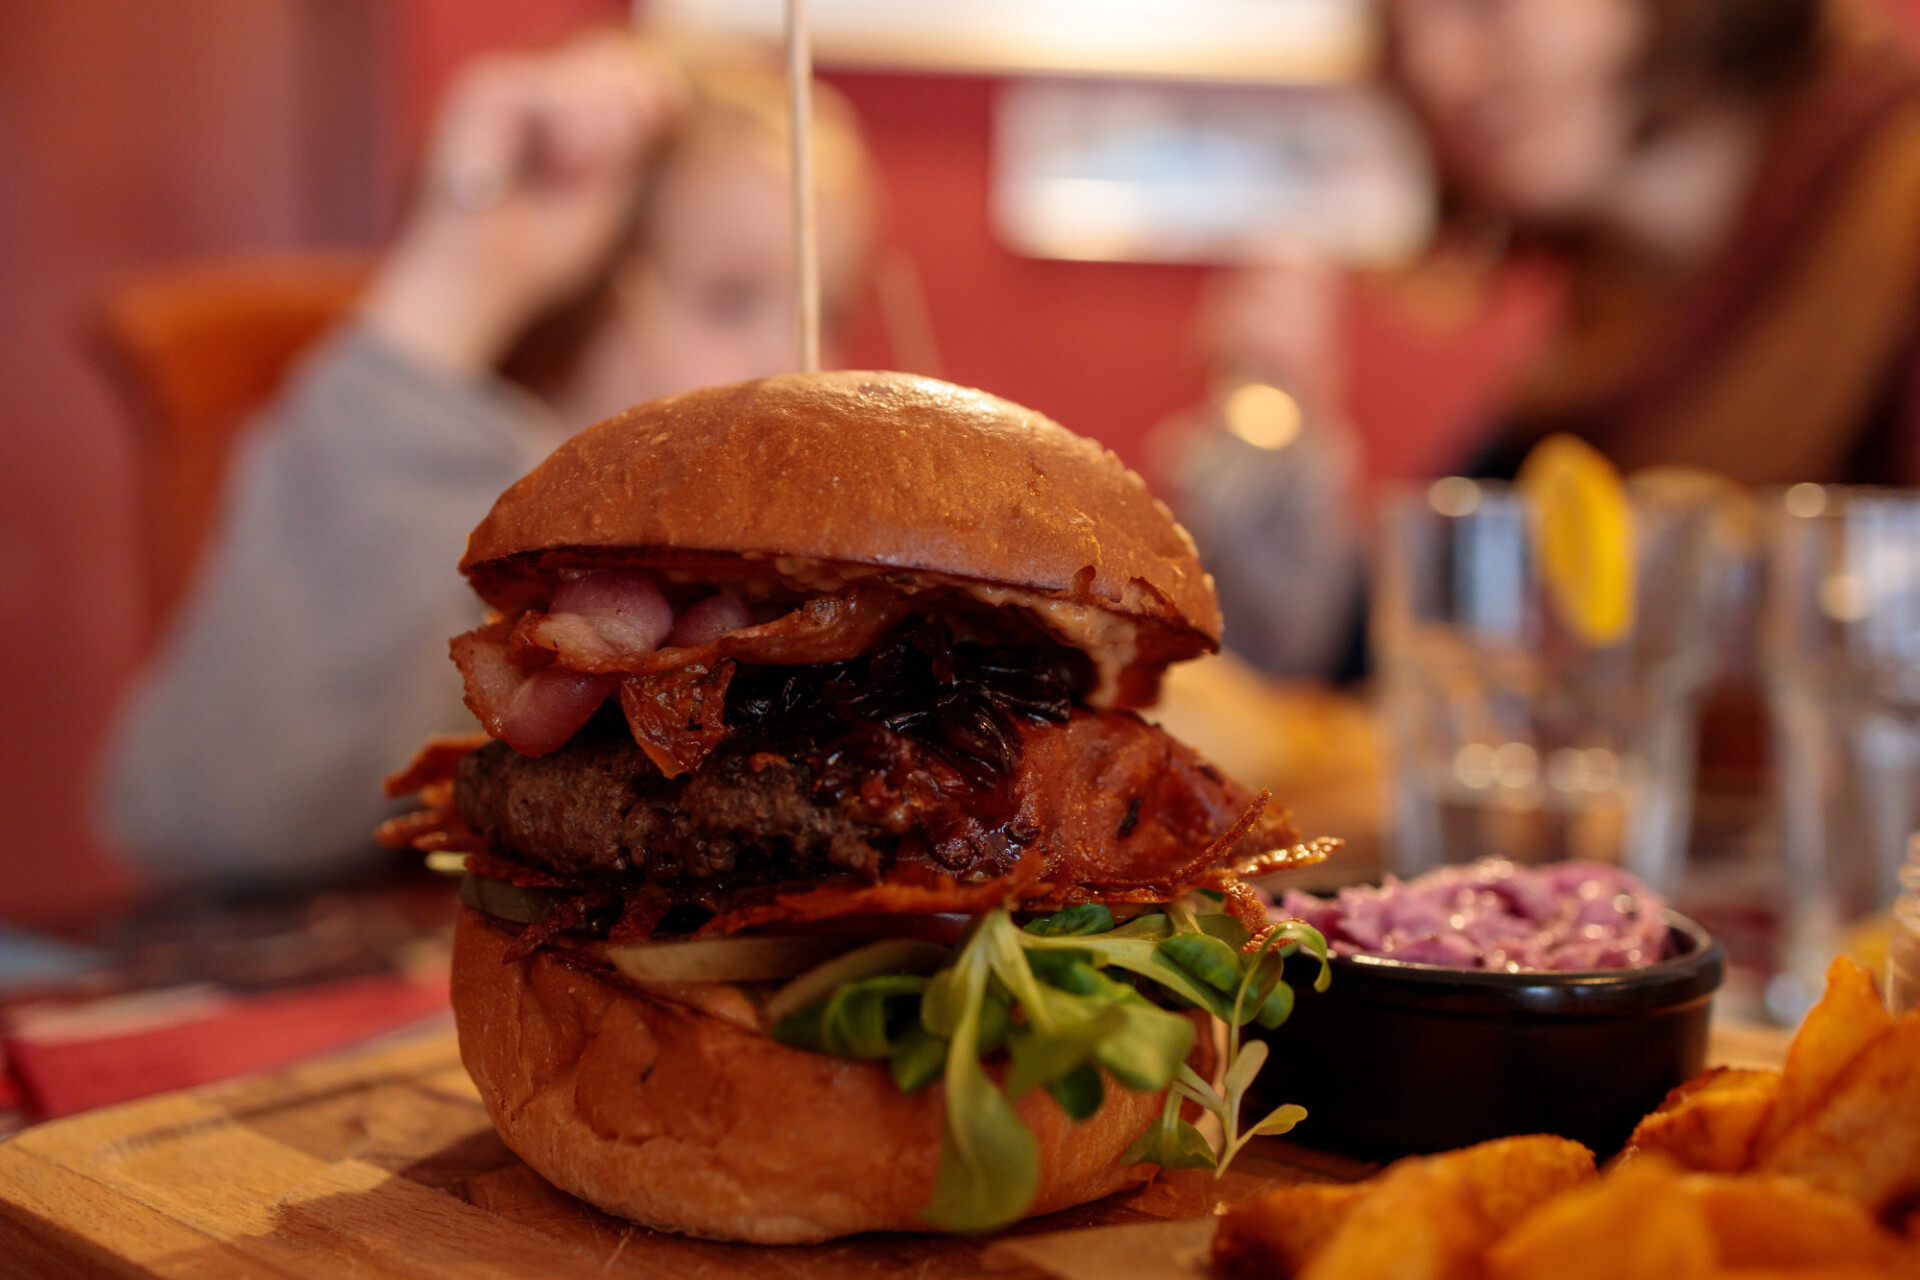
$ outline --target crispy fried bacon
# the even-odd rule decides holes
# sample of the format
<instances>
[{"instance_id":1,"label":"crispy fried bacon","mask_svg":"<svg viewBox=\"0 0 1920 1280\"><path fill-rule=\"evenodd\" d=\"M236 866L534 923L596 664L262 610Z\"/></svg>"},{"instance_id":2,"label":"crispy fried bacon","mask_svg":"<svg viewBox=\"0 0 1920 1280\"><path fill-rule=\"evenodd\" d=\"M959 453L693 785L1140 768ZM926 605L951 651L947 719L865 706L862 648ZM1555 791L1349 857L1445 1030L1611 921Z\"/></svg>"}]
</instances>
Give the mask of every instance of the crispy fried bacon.
<instances>
[{"instance_id":1,"label":"crispy fried bacon","mask_svg":"<svg viewBox=\"0 0 1920 1280\"><path fill-rule=\"evenodd\" d=\"M652 675L623 677L619 691L621 706L636 743L668 779L697 769L728 735L724 717L726 691L737 665L731 660L722 660L712 670L702 665L685 666Z\"/></svg>"},{"instance_id":2,"label":"crispy fried bacon","mask_svg":"<svg viewBox=\"0 0 1920 1280\"><path fill-rule=\"evenodd\" d=\"M577 892L585 891L593 887L592 882L585 878L561 874L497 856L485 850L469 855L465 865L468 872L475 875L497 880L522 888L549 888Z\"/></svg>"},{"instance_id":3,"label":"crispy fried bacon","mask_svg":"<svg viewBox=\"0 0 1920 1280\"><path fill-rule=\"evenodd\" d=\"M649 579L635 575L594 574L564 585L555 593L550 612L524 614L516 625L509 646L515 657L525 663L539 659L541 649L554 656L548 659L572 670L599 673L623 671L653 655L675 623L665 598Z\"/></svg>"},{"instance_id":4,"label":"crispy fried bacon","mask_svg":"<svg viewBox=\"0 0 1920 1280\"><path fill-rule=\"evenodd\" d=\"M669 777L696 768L724 737L720 712L728 673L737 660L776 667L834 662L866 652L909 611L894 592L870 587L812 600L769 622L753 625L746 604L723 592L695 603L676 620L652 580L636 574L595 573L565 583L555 592L549 612L533 611L454 637L450 650L464 680L466 703L490 734L528 756L546 755L569 739L616 689L637 742Z\"/></svg>"},{"instance_id":5,"label":"crispy fried bacon","mask_svg":"<svg viewBox=\"0 0 1920 1280\"><path fill-rule=\"evenodd\" d=\"M1227 908L1259 940L1271 926L1263 906L1253 889L1222 866L1206 866L1182 881L1151 888L1118 888L1084 884L1068 886L1040 881L1038 860L1028 859L1008 874L975 884L963 884L946 877L916 877L912 882L884 881L879 884L831 882L800 891L775 894L771 899L719 912L698 931L704 935L727 934L750 928L786 925L867 914L914 915L944 913L975 914L996 907L1028 912L1051 912L1084 902L1149 905L1166 902L1198 887L1224 890ZM1336 840L1316 840L1269 852L1269 856L1295 868L1319 863L1341 843ZM1258 814L1258 801L1244 817L1251 819Z\"/></svg>"},{"instance_id":6,"label":"crispy fried bacon","mask_svg":"<svg viewBox=\"0 0 1920 1280\"><path fill-rule=\"evenodd\" d=\"M626 654L649 654L665 640L674 625L673 612L663 593L649 576L630 572L598 571L563 581L556 589L548 606L552 616L577 618L585 622L608 651Z\"/></svg>"},{"instance_id":7,"label":"crispy fried bacon","mask_svg":"<svg viewBox=\"0 0 1920 1280\"><path fill-rule=\"evenodd\" d=\"M529 671L512 661L501 623L455 637L450 646L453 659L463 676L466 703L490 735L505 742L524 755L542 756L565 743L617 687L614 677L589 675L556 667Z\"/></svg>"},{"instance_id":8,"label":"crispy fried bacon","mask_svg":"<svg viewBox=\"0 0 1920 1280\"><path fill-rule=\"evenodd\" d=\"M1111 890L1092 885L1065 886L1035 882L1040 860L1031 857L1006 875L970 884L915 868L907 878L872 883L845 876L806 886L763 886L698 895L697 905L715 913L697 932L705 937L758 928L776 928L858 917L971 915L996 907L1029 912L1051 912L1082 902L1152 905L1196 888L1224 889L1228 908L1259 939L1268 927L1264 907L1246 883L1231 879L1225 868L1209 868L1190 882L1159 890ZM647 940L675 904L675 895L648 888L629 888L617 893L587 877L557 874L462 845L469 872L525 888L555 889L567 895L541 924L529 950L597 911L620 908L607 940L621 944ZM1321 861L1338 841L1315 841L1276 852L1298 867ZM437 828L422 820L414 848L441 848ZM402 831L404 820L395 820L384 830ZM438 815L410 815L423 820Z\"/></svg>"},{"instance_id":9,"label":"crispy fried bacon","mask_svg":"<svg viewBox=\"0 0 1920 1280\"><path fill-rule=\"evenodd\" d=\"M555 666L582 673L644 675L691 665L709 666L728 658L764 665L803 665L839 661L871 650L882 634L908 614L907 604L897 593L877 588L860 588L843 595L816 598L768 622L713 633L714 623L738 616L731 608L704 601L687 610L685 637L702 641L643 651L633 648L615 649L603 643L599 632L562 620L560 614L528 611L512 624L511 645L516 656L533 651L548 651ZM711 616L694 616L705 607Z\"/></svg>"},{"instance_id":10,"label":"crispy fried bacon","mask_svg":"<svg viewBox=\"0 0 1920 1280\"><path fill-rule=\"evenodd\" d=\"M1300 839L1283 809L1270 804L1267 792L1252 797L1224 779L1192 749L1127 713L1076 714L1064 726L1031 727L1022 733L1022 754L1015 785L1022 793L1022 813L1033 828L1048 833L1056 848L1032 895L1062 905L1094 898L1105 901L1165 901L1196 885L1223 860L1292 845Z\"/></svg>"},{"instance_id":11,"label":"crispy fried bacon","mask_svg":"<svg viewBox=\"0 0 1920 1280\"><path fill-rule=\"evenodd\" d=\"M1224 888L1224 904L1228 913L1241 923L1252 937L1246 948L1257 950L1261 941L1273 926L1267 915L1266 907L1252 886L1243 881L1237 881Z\"/></svg>"},{"instance_id":12,"label":"crispy fried bacon","mask_svg":"<svg viewBox=\"0 0 1920 1280\"><path fill-rule=\"evenodd\" d=\"M1268 848L1256 847L1254 852L1240 854L1230 859L1215 871L1223 883L1289 871L1321 863L1345 845L1341 838L1324 836L1309 840Z\"/></svg>"},{"instance_id":13,"label":"crispy fried bacon","mask_svg":"<svg viewBox=\"0 0 1920 1280\"><path fill-rule=\"evenodd\" d=\"M488 848L485 839L473 830L450 808L432 807L388 819L375 830L375 839L382 847L397 849L409 848L423 852L451 852L482 853Z\"/></svg>"},{"instance_id":14,"label":"crispy fried bacon","mask_svg":"<svg viewBox=\"0 0 1920 1280\"><path fill-rule=\"evenodd\" d=\"M730 632L754 625L752 611L746 603L731 593L722 591L697 602L676 617L666 644L673 647L695 647L709 643Z\"/></svg>"},{"instance_id":15,"label":"crispy fried bacon","mask_svg":"<svg viewBox=\"0 0 1920 1280\"><path fill-rule=\"evenodd\" d=\"M407 765L384 780L384 793L391 799L415 793L432 784L452 782L459 762L469 753L486 745L493 738L484 733L433 735L423 742Z\"/></svg>"},{"instance_id":16,"label":"crispy fried bacon","mask_svg":"<svg viewBox=\"0 0 1920 1280\"><path fill-rule=\"evenodd\" d=\"M558 935L582 924L590 915L620 906L620 898L609 888L597 885L558 903L536 922L525 927L508 949L502 960L509 963L523 959Z\"/></svg>"},{"instance_id":17,"label":"crispy fried bacon","mask_svg":"<svg viewBox=\"0 0 1920 1280\"><path fill-rule=\"evenodd\" d=\"M613 945L644 941L651 936L672 905L665 897L639 890L629 890L625 894L619 919L610 927L607 941Z\"/></svg>"},{"instance_id":18,"label":"crispy fried bacon","mask_svg":"<svg viewBox=\"0 0 1920 1280\"><path fill-rule=\"evenodd\" d=\"M728 934L763 925L802 923L858 915L928 915L952 913L974 914L1002 905L1018 905L1022 891L1040 869L1040 859L1030 857L1008 874L979 884L963 885L950 877L934 876L873 884L833 882L794 892L778 894L769 901L742 906L717 914L698 931L703 935Z\"/></svg>"}]
</instances>

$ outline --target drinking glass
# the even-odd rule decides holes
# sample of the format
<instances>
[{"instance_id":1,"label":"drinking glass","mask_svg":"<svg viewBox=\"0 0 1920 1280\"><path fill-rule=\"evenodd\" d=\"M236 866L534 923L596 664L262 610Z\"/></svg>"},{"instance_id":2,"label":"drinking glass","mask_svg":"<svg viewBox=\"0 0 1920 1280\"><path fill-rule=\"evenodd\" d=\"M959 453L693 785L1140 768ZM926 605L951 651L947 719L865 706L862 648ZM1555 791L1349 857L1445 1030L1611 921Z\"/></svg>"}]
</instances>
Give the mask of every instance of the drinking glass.
<instances>
[{"instance_id":1,"label":"drinking glass","mask_svg":"<svg viewBox=\"0 0 1920 1280\"><path fill-rule=\"evenodd\" d=\"M1623 865L1665 894L1677 888L1690 820L1699 701L1716 662L1715 631L1733 575L1713 504L1636 495L1631 504L1632 617L1618 637L1595 644L1570 625L1541 571L1539 512L1512 486L1453 478L1387 503L1372 619L1380 698L1394 757L1390 864L1403 875L1494 855L1529 864L1576 857Z\"/></svg>"},{"instance_id":2,"label":"drinking glass","mask_svg":"<svg viewBox=\"0 0 1920 1280\"><path fill-rule=\"evenodd\" d=\"M1819 994L1826 965L1843 946L1849 929L1894 901L1909 836L1920 826L1920 492L1802 484L1780 493L1767 512L1767 568L1762 656L1774 728L1776 784L1788 893L1782 972L1767 1000L1776 1015L1791 1018Z\"/></svg>"}]
</instances>

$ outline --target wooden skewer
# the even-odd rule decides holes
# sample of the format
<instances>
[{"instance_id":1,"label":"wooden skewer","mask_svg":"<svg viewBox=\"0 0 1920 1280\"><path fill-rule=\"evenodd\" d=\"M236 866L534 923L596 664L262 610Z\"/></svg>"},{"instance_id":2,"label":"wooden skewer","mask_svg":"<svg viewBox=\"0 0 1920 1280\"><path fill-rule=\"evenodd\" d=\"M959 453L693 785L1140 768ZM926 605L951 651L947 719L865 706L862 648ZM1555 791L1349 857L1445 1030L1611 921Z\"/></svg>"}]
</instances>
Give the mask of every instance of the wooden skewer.
<instances>
[{"instance_id":1,"label":"wooden skewer","mask_svg":"<svg viewBox=\"0 0 1920 1280\"><path fill-rule=\"evenodd\" d=\"M802 370L812 373L820 369L820 293L812 146L812 68L806 0L786 0L786 38L792 160L791 169L797 286L799 340Z\"/></svg>"}]
</instances>

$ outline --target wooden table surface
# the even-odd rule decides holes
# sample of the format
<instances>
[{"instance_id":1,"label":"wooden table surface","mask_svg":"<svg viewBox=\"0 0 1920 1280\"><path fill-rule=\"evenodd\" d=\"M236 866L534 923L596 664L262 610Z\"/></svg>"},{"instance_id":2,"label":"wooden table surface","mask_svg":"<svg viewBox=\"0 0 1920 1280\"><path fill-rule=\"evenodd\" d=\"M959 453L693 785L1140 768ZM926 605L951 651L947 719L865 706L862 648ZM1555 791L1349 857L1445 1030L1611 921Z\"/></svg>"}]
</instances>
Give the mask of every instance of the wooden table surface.
<instances>
[{"instance_id":1,"label":"wooden table surface","mask_svg":"<svg viewBox=\"0 0 1920 1280\"><path fill-rule=\"evenodd\" d=\"M499 1142L458 1059L451 1031L403 1045L144 1100L25 1130L0 1146L0 1272L29 1259L24 1275L200 1276L759 1276L773 1266L795 1277L956 1276L980 1273L994 1242L916 1235L869 1236L820 1246L768 1249L688 1240L646 1231L609 1217L546 1185ZM1025 1224L1025 1233L1196 1217L1278 1180L1353 1178L1367 1167L1273 1142L1216 1182L1207 1174L1164 1176L1143 1190Z\"/></svg>"},{"instance_id":2,"label":"wooden table surface","mask_svg":"<svg viewBox=\"0 0 1920 1280\"><path fill-rule=\"evenodd\" d=\"M615 1220L550 1187L500 1144L460 1064L450 1029L401 1044L108 1108L23 1131L0 1145L0 1275L155 1277L587 1277L668 1275L719 1279L777 1272L804 1280L909 1275L926 1280L982 1273L1036 1277L1037 1236L1084 1228L1192 1220L1280 1181L1345 1180L1365 1175L1369 1167L1274 1140L1257 1140L1223 1180L1202 1172L1165 1173L1147 1188L1031 1222L992 1240L906 1235L867 1236L811 1247L762 1248L686 1240ZM1713 1060L1776 1061L1784 1043L1778 1035L1722 1034Z\"/></svg>"}]
</instances>

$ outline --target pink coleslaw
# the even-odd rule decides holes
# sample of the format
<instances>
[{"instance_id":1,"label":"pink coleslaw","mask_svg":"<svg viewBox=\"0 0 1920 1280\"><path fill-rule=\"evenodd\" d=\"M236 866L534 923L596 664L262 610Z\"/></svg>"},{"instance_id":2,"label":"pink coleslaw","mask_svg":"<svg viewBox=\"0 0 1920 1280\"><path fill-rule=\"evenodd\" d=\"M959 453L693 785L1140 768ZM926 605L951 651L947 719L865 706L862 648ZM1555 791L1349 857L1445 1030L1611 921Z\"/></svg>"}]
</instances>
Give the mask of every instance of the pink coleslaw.
<instances>
[{"instance_id":1,"label":"pink coleslaw","mask_svg":"<svg viewBox=\"0 0 1920 1280\"><path fill-rule=\"evenodd\" d=\"M1422 964L1507 972L1615 969L1648 966L1667 958L1668 934L1663 901L1633 875L1607 864L1567 862L1531 867L1493 858L1469 865L1443 867L1405 882L1389 874L1381 885L1345 887L1330 899L1290 889L1269 912L1275 919L1298 918L1320 930L1338 956L1369 955Z\"/></svg>"}]
</instances>

